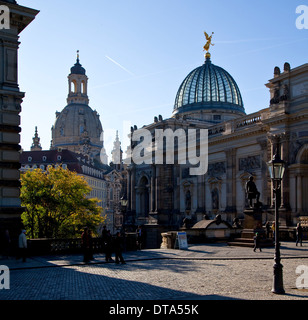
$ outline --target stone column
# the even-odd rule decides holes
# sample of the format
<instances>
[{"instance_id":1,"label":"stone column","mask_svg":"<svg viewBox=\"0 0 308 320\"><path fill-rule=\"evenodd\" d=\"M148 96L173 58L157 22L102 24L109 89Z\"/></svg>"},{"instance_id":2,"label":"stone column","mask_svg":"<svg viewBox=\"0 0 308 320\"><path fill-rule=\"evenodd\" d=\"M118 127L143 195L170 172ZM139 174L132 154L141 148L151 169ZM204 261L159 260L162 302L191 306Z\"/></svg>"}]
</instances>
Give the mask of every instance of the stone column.
<instances>
[{"instance_id":1,"label":"stone column","mask_svg":"<svg viewBox=\"0 0 308 320\"><path fill-rule=\"evenodd\" d=\"M281 185L281 208L289 208L289 205L290 201L289 199L290 189L289 182L290 184L289 178L290 180L288 168L286 168L283 179ZM289 147L290 135L287 131L286 133L282 133L280 136L281 148L280 153L281 151L281 159L285 161L287 165L287 163L291 162L289 160Z\"/></svg>"},{"instance_id":2,"label":"stone column","mask_svg":"<svg viewBox=\"0 0 308 320\"><path fill-rule=\"evenodd\" d=\"M127 211L131 211L131 171L129 167L127 170L127 201L128 199L127 207Z\"/></svg>"},{"instance_id":3,"label":"stone column","mask_svg":"<svg viewBox=\"0 0 308 320\"><path fill-rule=\"evenodd\" d=\"M136 188L135 184L136 178L136 169L134 164L133 163L131 171L130 188L130 201L131 211L134 212L136 211Z\"/></svg>"},{"instance_id":4,"label":"stone column","mask_svg":"<svg viewBox=\"0 0 308 320\"><path fill-rule=\"evenodd\" d=\"M155 165L152 165L151 179L150 186L151 187L150 192L150 212L153 213L155 212L155 188L156 170Z\"/></svg>"},{"instance_id":5,"label":"stone column","mask_svg":"<svg viewBox=\"0 0 308 320\"><path fill-rule=\"evenodd\" d=\"M160 188L161 190L160 183L160 176L159 178L160 170L159 165L156 165L155 167L156 171L155 176L155 193L154 210L156 212L158 212L159 206Z\"/></svg>"},{"instance_id":6,"label":"stone column","mask_svg":"<svg viewBox=\"0 0 308 320\"><path fill-rule=\"evenodd\" d=\"M301 175L298 175L297 178L297 213L301 213L302 211L302 179Z\"/></svg>"},{"instance_id":7,"label":"stone column","mask_svg":"<svg viewBox=\"0 0 308 320\"><path fill-rule=\"evenodd\" d=\"M9 1L0 1L0 5L7 9L8 15L3 19L7 19L9 29L0 29L0 129L0 227L0 235L4 229L9 229L12 238L17 237L21 223L21 214L24 210L21 208L19 175L20 163L20 119L21 105L24 93L19 91L18 80L18 58L19 36L23 29L28 26L38 13L38 11L18 5L15 0Z\"/></svg>"},{"instance_id":8,"label":"stone column","mask_svg":"<svg viewBox=\"0 0 308 320\"><path fill-rule=\"evenodd\" d=\"M227 150L225 150L226 154L226 180L227 178L226 185L226 195L227 199L226 204L226 211L230 213L235 213L236 211L236 155L237 149L233 148Z\"/></svg>"},{"instance_id":9,"label":"stone column","mask_svg":"<svg viewBox=\"0 0 308 320\"><path fill-rule=\"evenodd\" d=\"M201 212L203 215L205 212L205 175L200 175L202 176L197 176L197 195L198 193L197 200L197 207L200 213Z\"/></svg>"},{"instance_id":10,"label":"stone column","mask_svg":"<svg viewBox=\"0 0 308 320\"><path fill-rule=\"evenodd\" d=\"M262 179L261 202L266 203L267 203L268 187L268 183L267 178L266 180L268 170L267 165L267 160L268 162L267 155L267 149L268 145L267 140L258 140L258 142L261 147L261 175Z\"/></svg>"}]
</instances>

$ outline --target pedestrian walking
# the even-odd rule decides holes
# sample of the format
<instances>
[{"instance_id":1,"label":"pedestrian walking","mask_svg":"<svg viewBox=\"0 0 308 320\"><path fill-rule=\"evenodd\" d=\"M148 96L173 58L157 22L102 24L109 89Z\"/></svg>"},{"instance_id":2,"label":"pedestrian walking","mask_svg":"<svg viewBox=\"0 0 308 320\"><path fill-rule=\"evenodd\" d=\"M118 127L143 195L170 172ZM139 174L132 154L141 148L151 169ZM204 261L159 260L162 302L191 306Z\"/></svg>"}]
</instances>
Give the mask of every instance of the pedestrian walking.
<instances>
[{"instance_id":1,"label":"pedestrian walking","mask_svg":"<svg viewBox=\"0 0 308 320\"><path fill-rule=\"evenodd\" d=\"M106 240L107 232L106 225L103 226L102 235L102 241L104 244L105 238Z\"/></svg>"},{"instance_id":2,"label":"pedestrian walking","mask_svg":"<svg viewBox=\"0 0 308 320\"><path fill-rule=\"evenodd\" d=\"M261 251L260 238L260 234L257 232L254 237L254 247L253 251L256 252L256 250L258 247L261 253L262 249Z\"/></svg>"},{"instance_id":3,"label":"pedestrian walking","mask_svg":"<svg viewBox=\"0 0 308 320\"><path fill-rule=\"evenodd\" d=\"M296 246L297 246L299 242L302 247L303 232L303 229L300 223L298 223L296 229Z\"/></svg>"},{"instance_id":4,"label":"pedestrian walking","mask_svg":"<svg viewBox=\"0 0 308 320\"><path fill-rule=\"evenodd\" d=\"M123 240L120 232L117 232L116 235L114 242L115 260L116 264L119 264L120 261L122 264L126 264L125 263L124 259L122 255L123 245Z\"/></svg>"},{"instance_id":5,"label":"pedestrian walking","mask_svg":"<svg viewBox=\"0 0 308 320\"><path fill-rule=\"evenodd\" d=\"M89 244L89 260L95 260L93 254L93 242L92 231L90 230L88 230Z\"/></svg>"},{"instance_id":6,"label":"pedestrian walking","mask_svg":"<svg viewBox=\"0 0 308 320\"><path fill-rule=\"evenodd\" d=\"M83 262L88 263L90 260L90 241L89 232L87 227L85 227L83 232L81 236L83 252L84 256Z\"/></svg>"},{"instance_id":7,"label":"pedestrian walking","mask_svg":"<svg viewBox=\"0 0 308 320\"><path fill-rule=\"evenodd\" d=\"M17 259L22 258L22 261L25 262L26 262L27 254L27 245L26 230L23 229L20 234L19 236L18 247L18 254Z\"/></svg>"},{"instance_id":8,"label":"pedestrian walking","mask_svg":"<svg viewBox=\"0 0 308 320\"><path fill-rule=\"evenodd\" d=\"M136 229L137 245L137 250L141 250L142 248L142 231L141 226L138 226L137 231Z\"/></svg>"}]
</instances>

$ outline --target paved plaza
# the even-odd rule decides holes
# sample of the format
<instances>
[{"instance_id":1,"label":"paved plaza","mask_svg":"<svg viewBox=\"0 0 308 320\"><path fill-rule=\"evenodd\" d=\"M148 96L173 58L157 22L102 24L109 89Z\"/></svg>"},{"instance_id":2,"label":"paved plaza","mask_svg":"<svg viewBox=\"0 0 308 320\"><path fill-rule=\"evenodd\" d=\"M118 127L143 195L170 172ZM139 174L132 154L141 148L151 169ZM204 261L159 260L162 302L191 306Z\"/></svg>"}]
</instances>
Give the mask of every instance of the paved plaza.
<instances>
[{"instance_id":1,"label":"paved plaza","mask_svg":"<svg viewBox=\"0 0 308 320\"><path fill-rule=\"evenodd\" d=\"M113 263L105 263L105 258L103 254L96 254L91 264L83 264L81 255L31 257L24 263L17 259L0 260L0 265L7 265L10 270L10 289L0 289L0 300L228 300L233 299L256 300L301 300L308 299L308 290L296 288L296 280L301 275L296 273L297 266L308 266L308 243L304 243L302 247L296 247L294 243L282 242L281 249L285 295L276 295L271 293L273 274L273 264L274 248L265 248L260 252L253 252L252 248L236 247L220 244L189 245L188 250L173 250L161 249L126 252L123 255L127 263L123 265L117 265Z\"/></svg>"}]
</instances>

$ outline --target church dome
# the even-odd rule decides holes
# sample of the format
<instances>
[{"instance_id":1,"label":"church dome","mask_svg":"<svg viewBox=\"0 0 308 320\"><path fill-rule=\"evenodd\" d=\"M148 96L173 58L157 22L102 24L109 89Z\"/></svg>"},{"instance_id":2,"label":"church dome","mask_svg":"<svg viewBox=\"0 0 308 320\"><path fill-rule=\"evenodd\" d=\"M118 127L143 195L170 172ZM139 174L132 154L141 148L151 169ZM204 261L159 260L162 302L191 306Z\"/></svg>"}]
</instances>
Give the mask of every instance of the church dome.
<instances>
[{"instance_id":1,"label":"church dome","mask_svg":"<svg viewBox=\"0 0 308 320\"><path fill-rule=\"evenodd\" d=\"M103 142L99 140L103 129L97 112L92 110L89 106L80 104L73 104L73 103L66 106L61 112L56 114L56 120L53 129L53 141L54 147L68 148L75 152L79 150L81 145L88 144L98 150L103 146Z\"/></svg>"},{"instance_id":2,"label":"church dome","mask_svg":"<svg viewBox=\"0 0 308 320\"><path fill-rule=\"evenodd\" d=\"M209 112L228 113L245 114L243 103L240 91L235 81L229 73L222 68L211 63L210 55L208 54L205 63L201 66L191 71L182 83L177 93L174 108L173 115L185 113L204 112Z\"/></svg>"}]
</instances>

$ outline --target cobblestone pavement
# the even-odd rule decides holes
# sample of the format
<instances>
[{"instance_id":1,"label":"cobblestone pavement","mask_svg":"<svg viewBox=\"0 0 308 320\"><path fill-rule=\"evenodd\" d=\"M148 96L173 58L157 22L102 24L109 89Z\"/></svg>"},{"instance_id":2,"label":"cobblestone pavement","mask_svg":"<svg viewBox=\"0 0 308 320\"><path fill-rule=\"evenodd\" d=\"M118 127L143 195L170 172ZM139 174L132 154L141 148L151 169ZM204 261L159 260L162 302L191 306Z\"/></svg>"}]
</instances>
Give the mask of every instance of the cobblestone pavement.
<instances>
[{"instance_id":1,"label":"cobblestone pavement","mask_svg":"<svg viewBox=\"0 0 308 320\"><path fill-rule=\"evenodd\" d=\"M0 300L213 300L236 299L259 300L303 300L308 299L308 289L296 289L296 281L300 274L296 274L296 268L301 265L308 266L308 260L307 243L302 247L295 247L295 243L282 243L281 247L285 295L276 295L271 293L273 274L273 248L266 248L261 252L254 253L251 248L231 247L221 244L190 246L188 250L147 250L123 253L128 264L118 265L112 263L106 264L103 255L96 255L92 264L82 264L82 257L78 255L72 256L35 257L30 259L25 263L13 259L9 260L0 260L0 265L7 265L10 269L10 290L0 289Z\"/></svg>"}]
</instances>

